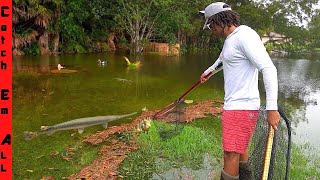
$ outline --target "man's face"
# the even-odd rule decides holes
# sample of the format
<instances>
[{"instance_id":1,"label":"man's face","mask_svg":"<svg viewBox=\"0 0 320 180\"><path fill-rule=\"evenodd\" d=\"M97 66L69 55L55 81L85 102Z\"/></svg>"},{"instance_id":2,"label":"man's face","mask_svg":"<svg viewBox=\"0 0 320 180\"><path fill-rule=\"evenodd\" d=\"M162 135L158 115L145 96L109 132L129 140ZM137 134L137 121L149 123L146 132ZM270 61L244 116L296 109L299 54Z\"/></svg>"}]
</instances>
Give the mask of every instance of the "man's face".
<instances>
[{"instance_id":1,"label":"man's face","mask_svg":"<svg viewBox=\"0 0 320 180\"><path fill-rule=\"evenodd\" d=\"M211 24L210 27L211 30L215 36L220 37L224 37L224 29L222 27L215 24Z\"/></svg>"}]
</instances>

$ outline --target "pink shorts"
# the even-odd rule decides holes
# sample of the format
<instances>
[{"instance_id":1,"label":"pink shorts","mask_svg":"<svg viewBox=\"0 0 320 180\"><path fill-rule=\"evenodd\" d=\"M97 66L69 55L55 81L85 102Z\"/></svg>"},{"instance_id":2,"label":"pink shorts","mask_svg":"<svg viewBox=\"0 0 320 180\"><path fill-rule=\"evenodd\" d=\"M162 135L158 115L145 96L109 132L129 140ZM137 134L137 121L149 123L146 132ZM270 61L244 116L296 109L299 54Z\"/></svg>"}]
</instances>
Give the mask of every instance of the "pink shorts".
<instances>
[{"instance_id":1,"label":"pink shorts","mask_svg":"<svg viewBox=\"0 0 320 180\"><path fill-rule=\"evenodd\" d=\"M247 150L249 142L253 133L257 120L259 112L258 110L223 110L222 115L222 139L223 147L224 151L230 152L234 152L242 154Z\"/></svg>"}]
</instances>

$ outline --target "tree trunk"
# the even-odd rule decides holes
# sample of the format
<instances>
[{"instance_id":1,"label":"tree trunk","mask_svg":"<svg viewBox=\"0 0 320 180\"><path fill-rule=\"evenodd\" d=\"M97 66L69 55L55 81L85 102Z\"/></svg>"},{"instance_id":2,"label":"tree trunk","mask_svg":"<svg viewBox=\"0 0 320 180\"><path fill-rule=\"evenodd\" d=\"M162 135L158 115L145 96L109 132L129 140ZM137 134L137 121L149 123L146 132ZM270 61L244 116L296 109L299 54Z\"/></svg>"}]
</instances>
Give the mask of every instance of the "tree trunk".
<instances>
[{"instance_id":1,"label":"tree trunk","mask_svg":"<svg viewBox=\"0 0 320 180\"><path fill-rule=\"evenodd\" d=\"M45 47L44 45L45 49L49 50L49 36L48 32L45 32L44 34L46 38Z\"/></svg>"},{"instance_id":2,"label":"tree trunk","mask_svg":"<svg viewBox=\"0 0 320 180\"><path fill-rule=\"evenodd\" d=\"M108 38L108 42L107 42L109 47L111 51L115 51L116 49L114 41L115 34L116 33L113 32L109 33Z\"/></svg>"},{"instance_id":3,"label":"tree trunk","mask_svg":"<svg viewBox=\"0 0 320 180\"><path fill-rule=\"evenodd\" d=\"M49 50L49 37L48 32L43 32L45 33L41 36L40 37L38 41L38 45L41 47L43 47L47 50Z\"/></svg>"},{"instance_id":4,"label":"tree trunk","mask_svg":"<svg viewBox=\"0 0 320 180\"><path fill-rule=\"evenodd\" d=\"M142 44L140 40L141 39L140 36L143 36L139 34L139 30L141 29L137 28L136 30L135 28L135 32L132 36L131 42L132 46L131 51L133 51L133 53L137 53L141 52L142 49L141 44Z\"/></svg>"},{"instance_id":5,"label":"tree trunk","mask_svg":"<svg viewBox=\"0 0 320 180\"><path fill-rule=\"evenodd\" d=\"M43 32L45 33L41 36L40 37L38 41L38 43L40 50L41 55L44 55L51 54L50 50L49 49L49 36L48 32Z\"/></svg>"},{"instance_id":6,"label":"tree trunk","mask_svg":"<svg viewBox=\"0 0 320 180\"><path fill-rule=\"evenodd\" d=\"M53 53L58 53L59 47L59 40L60 38L59 33L56 33L54 36L54 46Z\"/></svg>"}]
</instances>

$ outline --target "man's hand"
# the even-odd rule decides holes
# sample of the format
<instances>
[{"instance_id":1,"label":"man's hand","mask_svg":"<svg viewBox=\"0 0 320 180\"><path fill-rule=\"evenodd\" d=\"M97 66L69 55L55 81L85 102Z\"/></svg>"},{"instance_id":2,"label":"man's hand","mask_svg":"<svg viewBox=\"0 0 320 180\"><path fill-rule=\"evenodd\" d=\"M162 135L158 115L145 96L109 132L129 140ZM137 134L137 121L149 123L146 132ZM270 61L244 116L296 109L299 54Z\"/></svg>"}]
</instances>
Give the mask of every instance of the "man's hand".
<instances>
[{"instance_id":1,"label":"man's hand","mask_svg":"<svg viewBox=\"0 0 320 180\"><path fill-rule=\"evenodd\" d=\"M206 77L207 74L203 73L200 78L200 82L203 83L209 79L210 77L211 76Z\"/></svg>"},{"instance_id":2,"label":"man's hand","mask_svg":"<svg viewBox=\"0 0 320 180\"><path fill-rule=\"evenodd\" d=\"M276 110L267 110L267 118L269 125L271 125L275 131L276 129L277 131L277 126L280 120L280 116L278 111Z\"/></svg>"}]
</instances>

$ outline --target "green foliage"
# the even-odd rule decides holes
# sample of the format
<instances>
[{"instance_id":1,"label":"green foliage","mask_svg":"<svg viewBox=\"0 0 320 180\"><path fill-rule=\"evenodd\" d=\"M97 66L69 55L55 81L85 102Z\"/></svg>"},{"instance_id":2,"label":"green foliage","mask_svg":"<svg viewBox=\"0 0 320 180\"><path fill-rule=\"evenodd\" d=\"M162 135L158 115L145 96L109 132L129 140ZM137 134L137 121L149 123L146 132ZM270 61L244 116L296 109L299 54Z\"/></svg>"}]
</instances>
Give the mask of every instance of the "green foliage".
<instances>
[{"instance_id":1,"label":"green foliage","mask_svg":"<svg viewBox=\"0 0 320 180\"><path fill-rule=\"evenodd\" d=\"M85 24L86 30L93 41L106 41L109 33L115 31L117 28L117 23L114 19L115 17L118 13L119 2L115 0L94 0L89 2L90 15Z\"/></svg>"},{"instance_id":2,"label":"green foliage","mask_svg":"<svg viewBox=\"0 0 320 180\"><path fill-rule=\"evenodd\" d=\"M185 47L183 51L190 50L193 52L198 52L204 49L214 48L219 49L223 42L212 36L210 32L202 30L204 19L198 15L198 11L203 9L213 1L206 0L195 1L183 0L138 0L134 1L126 0L93 0L89 1L83 0L72 0L66 1L60 0L40 1L30 0L26 1L18 0L13 0L14 9L13 30L17 35L19 47L14 47L21 49L27 46L26 52L30 54L39 54L36 47L30 43L37 43L43 32L48 32L50 37L59 34L59 38L61 50L65 52L88 52L97 51L96 42L106 42L109 32L115 32L116 36L116 42L123 41L119 38L125 38L126 46L131 47L133 52L137 52L141 51L143 46L151 39L163 42L172 43L180 43L181 47ZM254 29L261 35L267 32L273 31L285 35L292 40L292 45L312 49L320 46L319 19L319 12L315 13L316 12L312 5L316 4L318 0L303 0L298 3L288 0L266 1L268 0L256 1L247 1L227 0L225 2L231 5L233 9L239 13L241 17L241 23L248 25ZM27 40L22 38L24 33L30 29L38 34ZM311 19L307 29L300 26L303 19L306 20Z\"/></svg>"},{"instance_id":3,"label":"green foliage","mask_svg":"<svg viewBox=\"0 0 320 180\"><path fill-rule=\"evenodd\" d=\"M318 3L317 0L313 0L309 1L305 0L299 1L299 4L293 1L285 0L283 1L272 1L268 2L266 1L262 1L265 5L267 10L269 11L272 16L272 26L275 32L286 35L289 39L290 37L291 44L285 44L280 48L290 51L294 51L308 48L309 49L315 46L313 39L319 39L319 34L317 34L317 30L313 32L310 28L307 29L302 26L302 22L310 20L309 18L316 18L315 10L312 6Z\"/></svg>"},{"instance_id":4,"label":"green foliage","mask_svg":"<svg viewBox=\"0 0 320 180\"><path fill-rule=\"evenodd\" d=\"M83 44L84 42L85 35L84 28L82 25L85 21L88 18L89 14L84 7L86 6L86 2L83 0L70 0L66 5L66 11L62 17L61 18L60 25L61 29L61 33L65 39L66 38L69 41L78 41L78 43Z\"/></svg>"},{"instance_id":5,"label":"green foliage","mask_svg":"<svg viewBox=\"0 0 320 180\"><path fill-rule=\"evenodd\" d=\"M267 8L271 14L275 17L281 17L283 21L283 19L287 19L286 21L292 25L297 25L301 24L304 20L308 20L308 18L313 16L315 10L316 9L312 6L318 4L318 0L301 0L297 2L296 1L288 0L277 0L273 1L265 0L261 0L260 3L267 7ZM272 19L276 20L278 19L274 18ZM282 24L285 25L290 25L288 24Z\"/></svg>"},{"instance_id":6,"label":"green foliage","mask_svg":"<svg viewBox=\"0 0 320 180\"><path fill-rule=\"evenodd\" d=\"M265 43L265 47L268 53L270 54L273 49L273 45L271 43L267 43L266 45Z\"/></svg>"},{"instance_id":7,"label":"green foliage","mask_svg":"<svg viewBox=\"0 0 320 180\"><path fill-rule=\"evenodd\" d=\"M313 18L310 23L309 26L310 30L309 28L310 34L309 33L310 40L310 47L313 48L319 48L320 46L320 12L318 12Z\"/></svg>"},{"instance_id":8,"label":"green foliage","mask_svg":"<svg viewBox=\"0 0 320 180\"><path fill-rule=\"evenodd\" d=\"M168 12L173 10L175 6L174 1L170 0L154 0L150 1L142 0L132 1L128 1L120 0L119 3L120 12L115 18L119 26L123 28L128 34L130 37L130 48L132 52L136 53L141 51L145 41L149 39L157 29L157 25L160 21L161 17ZM168 33L166 38L170 39L170 40L174 39L174 35L173 37L172 34Z\"/></svg>"},{"instance_id":9,"label":"green foliage","mask_svg":"<svg viewBox=\"0 0 320 180\"><path fill-rule=\"evenodd\" d=\"M35 55L39 55L40 53L40 49L38 45L39 44L33 43L23 49L23 52L27 54Z\"/></svg>"},{"instance_id":10,"label":"green foliage","mask_svg":"<svg viewBox=\"0 0 320 180\"><path fill-rule=\"evenodd\" d=\"M240 17L241 24L243 24L247 25L256 30L259 34L260 35L262 35L270 29L271 29L272 25L272 14L267 11L266 10L263 6L259 6L259 4L251 3L243 3L239 6L233 6L235 11L239 13Z\"/></svg>"},{"instance_id":11,"label":"green foliage","mask_svg":"<svg viewBox=\"0 0 320 180\"><path fill-rule=\"evenodd\" d=\"M66 47L66 53L83 53L87 52L85 47L84 47L79 43L77 41L71 40L73 41L69 41Z\"/></svg>"},{"instance_id":12,"label":"green foliage","mask_svg":"<svg viewBox=\"0 0 320 180\"><path fill-rule=\"evenodd\" d=\"M319 179L320 177L320 173L319 168L320 170L320 163L319 165L320 160L320 156L311 148L310 144L306 144L303 146L299 146L299 147L294 145L292 151L291 159L290 172L290 177L293 179Z\"/></svg>"},{"instance_id":13,"label":"green foliage","mask_svg":"<svg viewBox=\"0 0 320 180\"><path fill-rule=\"evenodd\" d=\"M105 52L109 52L110 51L110 47L106 44L108 43L102 43L101 46L102 51Z\"/></svg>"}]
</instances>

